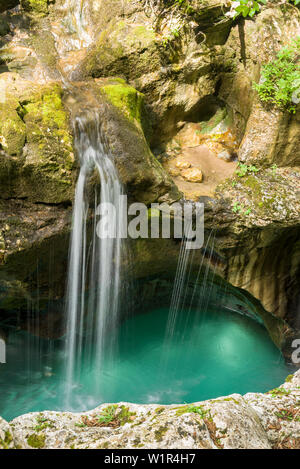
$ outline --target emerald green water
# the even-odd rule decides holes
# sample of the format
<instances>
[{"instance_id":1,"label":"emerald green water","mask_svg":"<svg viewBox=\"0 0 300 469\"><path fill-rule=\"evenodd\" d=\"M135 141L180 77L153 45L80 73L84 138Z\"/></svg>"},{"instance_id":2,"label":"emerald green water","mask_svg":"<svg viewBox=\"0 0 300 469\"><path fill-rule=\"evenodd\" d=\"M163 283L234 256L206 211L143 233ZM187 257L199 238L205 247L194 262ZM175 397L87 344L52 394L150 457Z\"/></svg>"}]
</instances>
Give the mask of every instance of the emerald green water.
<instances>
[{"instance_id":1,"label":"emerald green water","mask_svg":"<svg viewBox=\"0 0 300 469\"><path fill-rule=\"evenodd\" d=\"M7 350L7 364L0 364L0 415L7 420L31 411L54 410L69 410L78 411L91 409L104 402L126 401L140 403L155 403L163 404L193 402L233 393L264 392L280 385L291 371L285 364L280 353L272 343L265 329L253 320L225 310L212 310L202 313L182 311L177 320L175 332L172 341L165 341L165 331L168 314L168 309L160 309L128 319L120 328L118 352L113 363L106 361L101 371L96 363L89 364L88 358L83 365L79 384L73 388L72 402L66 405L64 393L63 345L61 341L52 342L39 340L23 332L14 332L10 334Z\"/></svg>"}]
</instances>

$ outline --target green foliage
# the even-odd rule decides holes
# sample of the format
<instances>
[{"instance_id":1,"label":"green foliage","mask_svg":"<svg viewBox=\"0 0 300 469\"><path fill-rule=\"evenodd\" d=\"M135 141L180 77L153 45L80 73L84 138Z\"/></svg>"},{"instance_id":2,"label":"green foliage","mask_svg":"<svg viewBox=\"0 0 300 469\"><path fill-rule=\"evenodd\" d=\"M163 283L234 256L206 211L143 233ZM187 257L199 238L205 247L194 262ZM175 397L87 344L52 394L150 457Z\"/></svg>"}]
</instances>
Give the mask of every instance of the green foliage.
<instances>
[{"instance_id":1,"label":"green foliage","mask_svg":"<svg viewBox=\"0 0 300 469\"><path fill-rule=\"evenodd\" d=\"M233 205L232 211L235 213L239 213L242 209L242 206L237 202L236 201Z\"/></svg>"},{"instance_id":2,"label":"green foliage","mask_svg":"<svg viewBox=\"0 0 300 469\"><path fill-rule=\"evenodd\" d=\"M9 431L5 431L4 438L5 439L1 439L0 437L0 449L10 449L10 446L13 441L13 438L10 432Z\"/></svg>"},{"instance_id":3,"label":"green foliage","mask_svg":"<svg viewBox=\"0 0 300 469\"><path fill-rule=\"evenodd\" d=\"M104 409L103 410L99 415L98 419L100 424L108 424L112 422L115 418L116 411L117 407L117 405L111 405Z\"/></svg>"},{"instance_id":4,"label":"green foliage","mask_svg":"<svg viewBox=\"0 0 300 469\"><path fill-rule=\"evenodd\" d=\"M284 395L289 395L291 391L289 390L287 390L281 387L279 387L267 392L266 394L271 394L272 398L286 396Z\"/></svg>"},{"instance_id":5,"label":"green foliage","mask_svg":"<svg viewBox=\"0 0 300 469\"><path fill-rule=\"evenodd\" d=\"M243 177L249 174L254 173L256 173L260 170L254 165L249 165L242 163L239 162L238 165L238 169L237 167L236 173L238 177Z\"/></svg>"},{"instance_id":6,"label":"green foliage","mask_svg":"<svg viewBox=\"0 0 300 469\"><path fill-rule=\"evenodd\" d=\"M209 412L202 407L202 406L189 405L187 406L183 406L179 408L176 412L176 415L180 416L186 413L194 413L200 415L201 418L205 418L205 417L208 413Z\"/></svg>"},{"instance_id":7,"label":"green foliage","mask_svg":"<svg viewBox=\"0 0 300 469\"><path fill-rule=\"evenodd\" d=\"M187 14L191 14L194 10L192 6L190 5L189 0L173 0L174 7L175 6L177 6L181 8Z\"/></svg>"},{"instance_id":8,"label":"green foliage","mask_svg":"<svg viewBox=\"0 0 300 469\"><path fill-rule=\"evenodd\" d=\"M165 47L167 47L171 41L172 42L175 39L180 37L180 29L182 29L178 26L176 27L175 27L169 32L168 36L164 37L162 41L162 45Z\"/></svg>"},{"instance_id":9,"label":"green foliage","mask_svg":"<svg viewBox=\"0 0 300 469\"><path fill-rule=\"evenodd\" d=\"M235 7L234 11L234 15L233 18L235 19L239 17L239 16L243 16L244 18L248 17L252 18L255 14L259 12L261 8L261 4L266 4L268 0L238 0L239 5Z\"/></svg>"},{"instance_id":10,"label":"green foliage","mask_svg":"<svg viewBox=\"0 0 300 469\"><path fill-rule=\"evenodd\" d=\"M50 428L54 427L53 423L46 418L41 414L36 418L37 424L34 428L34 430L38 432L43 430L46 428L50 427Z\"/></svg>"},{"instance_id":11,"label":"green foliage","mask_svg":"<svg viewBox=\"0 0 300 469\"><path fill-rule=\"evenodd\" d=\"M275 60L263 66L261 76L260 82L253 85L254 89L256 89L261 100L268 103L273 104L292 113L296 113L296 108L299 100L300 86L300 65L299 61L300 45L300 37L297 37L290 45L283 48L277 53Z\"/></svg>"},{"instance_id":12,"label":"green foliage","mask_svg":"<svg viewBox=\"0 0 300 469\"><path fill-rule=\"evenodd\" d=\"M240 204L239 202L234 202L232 209L233 213L238 213L245 216L249 215L252 211L251 208L245 209L244 211L245 207L243 203Z\"/></svg>"}]
</instances>

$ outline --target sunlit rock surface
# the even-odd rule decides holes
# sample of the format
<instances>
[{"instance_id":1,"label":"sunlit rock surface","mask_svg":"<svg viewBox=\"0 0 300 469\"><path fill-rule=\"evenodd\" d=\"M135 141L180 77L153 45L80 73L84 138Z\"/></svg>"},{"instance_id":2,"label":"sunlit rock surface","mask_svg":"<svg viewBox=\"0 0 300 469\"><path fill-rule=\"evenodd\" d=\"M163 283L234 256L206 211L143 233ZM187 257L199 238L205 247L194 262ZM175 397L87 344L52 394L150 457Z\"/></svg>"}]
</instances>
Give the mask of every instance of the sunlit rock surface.
<instances>
[{"instance_id":1,"label":"sunlit rock surface","mask_svg":"<svg viewBox=\"0 0 300 469\"><path fill-rule=\"evenodd\" d=\"M300 370L292 376L288 376L286 383L266 394L250 393L243 396L236 394L193 404L164 406L121 403L115 405L104 404L95 409L85 413L53 412L30 413L16 418L10 424L0 419L0 447L11 447L27 449L67 448L72 449L136 449L140 448L147 449L270 449L275 448L300 449Z\"/></svg>"}]
</instances>

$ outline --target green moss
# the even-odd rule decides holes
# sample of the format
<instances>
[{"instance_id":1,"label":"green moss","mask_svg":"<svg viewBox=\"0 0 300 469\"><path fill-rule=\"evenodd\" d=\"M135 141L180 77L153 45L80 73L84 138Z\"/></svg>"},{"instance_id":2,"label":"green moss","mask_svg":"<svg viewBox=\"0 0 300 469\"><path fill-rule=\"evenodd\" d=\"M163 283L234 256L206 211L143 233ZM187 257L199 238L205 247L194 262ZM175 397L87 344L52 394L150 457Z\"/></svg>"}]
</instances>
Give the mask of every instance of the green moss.
<instances>
[{"instance_id":1,"label":"green moss","mask_svg":"<svg viewBox=\"0 0 300 469\"><path fill-rule=\"evenodd\" d=\"M167 427L160 426L159 429L155 430L154 435L155 435L155 439L157 442L161 442L162 441L164 436L168 429Z\"/></svg>"},{"instance_id":2,"label":"green moss","mask_svg":"<svg viewBox=\"0 0 300 469\"><path fill-rule=\"evenodd\" d=\"M27 439L27 441L28 445L32 447L32 448L39 449L43 448L45 445L45 438L46 438L44 434L40 434L32 433Z\"/></svg>"},{"instance_id":3,"label":"green moss","mask_svg":"<svg viewBox=\"0 0 300 469\"><path fill-rule=\"evenodd\" d=\"M112 84L106 85L102 87L103 92L105 93L111 103L115 106L120 109L125 116L141 125L142 112L143 104L143 95L134 88L130 86L124 82L122 83Z\"/></svg>"},{"instance_id":4,"label":"green moss","mask_svg":"<svg viewBox=\"0 0 300 469\"><path fill-rule=\"evenodd\" d=\"M290 382L291 382L293 378L293 374L290 374L290 376L289 374L285 380L285 382L289 383Z\"/></svg>"},{"instance_id":5,"label":"green moss","mask_svg":"<svg viewBox=\"0 0 300 469\"><path fill-rule=\"evenodd\" d=\"M45 86L27 89L18 103L18 121L22 126L18 136L19 140L19 152L26 139L27 147L26 158L23 164L21 172L23 193L31 199L43 202L58 203L72 198L73 170L74 165L73 142L68 120L68 116L64 108L62 100L62 91L59 85L53 84Z\"/></svg>"},{"instance_id":6,"label":"green moss","mask_svg":"<svg viewBox=\"0 0 300 469\"><path fill-rule=\"evenodd\" d=\"M10 103L0 104L0 143L2 148L10 155L15 156L19 156L22 152L25 142L26 134L25 125L24 123L18 114L17 110L10 106Z\"/></svg>"},{"instance_id":7,"label":"green moss","mask_svg":"<svg viewBox=\"0 0 300 469\"><path fill-rule=\"evenodd\" d=\"M120 412L116 416L119 421L121 426L125 425L127 423L131 423L134 418L135 418L136 414L135 412L130 412L129 408L123 405L122 404Z\"/></svg>"},{"instance_id":8,"label":"green moss","mask_svg":"<svg viewBox=\"0 0 300 469\"><path fill-rule=\"evenodd\" d=\"M55 427L54 423L50 420L46 418L41 414L36 418L37 424L34 428L34 430L38 432L43 430L47 428L53 428Z\"/></svg>"},{"instance_id":9,"label":"green moss","mask_svg":"<svg viewBox=\"0 0 300 469\"><path fill-rule=\"evenodd\" d=\"M81 66L83 73L94 77L110 77L116 75L122 76L133 79L151 71L157 70L160 65L160 55L155 33L153 30L142 25L129 24L122 21L111 22L107 29L102 30L96 45L87 56Z\"/></svg>"},{"instance_id":10,"label":"green moss","mask_svg":"<svg viewBox=\"0 0 300 469\"><path fill-rule=\"evenodd\" d=\"M25 113L24 118L27 131L27 140L29 144L35 144L36 155L42 165L43 162L49 170L56 170L63 169L68 170L72 169L74 161L72 151L72 137L69 128L67 115L62 103L61 95L62 93L60 86L55 85L51 87L45 88L39 93L31 97L30 101L23 105ZM48 147L52 153L52 157L48 158L49 154Z\"/></svg>"},{"instance_id":11,"label":"green moss","mask_svg":"<svg viewBox=\"0 0 300 469\"><path fill-rule=\"evenodd\" d=\"M0 448L5 449L9 449L13 440L12 434L8 431L5 431L5 435L4 439L0 439Z\"/></svg>"},{"instance_id":12,"label":"green moss","mask_svg":"<svg viewBox=\"0 0 300 469\"><path fill-rule=\"evenodd\" d=\"M160 407L156 408L154 412L156 413L154 414L161 414L165 409L165 407Z\"/></svg>"},{"instance_id":13,"label":"green moss","mask_svg":"<svg viewBox=\"0 0 300 469\"><path fill-rule=\"evenodd\" d=\"M262 183L254 176L247 176L243 181L243 185L251 189L252 196L256 198L261 198L262 196Z\"/></svg>"},{"instance_id":14,"label":"green moss","mask_svg":"<svg viewBox=\"0 0 300 469\"><path fill-rule=\"evenodd\" d=\"M201 418L204 418L208 412L208 411L203 408L202 406L186 405L187 406L183 406L179 407L175 414L178 416L180 416L186 413L195 413L201 416Z\"/></svg>"},{"instance_id":15,"label":"green moss","mask_svg":"<svg viewBox=\"0 0 300 469\"><path fill-rule=\"evenodd\" d=\"M43 16L47 15L48 11L48 0L21 0L22 8L23 6L24 10L38 15Z\"/></svg>"},{"instance_id":16,"label":"green moss","mask_svg":"<svg viewBox=\"0 0 300 469\"><path fill-rule=\"evenodd\" d=\"M59 85L52 85L51 87L45 88L40 91L42 92L37 94L32 97L31 101L24 105L25 115L31 113L35 115L38 120L42 120L43 124L48 125L54 126L54 128L58 130L65 129L67 121L66 113L63 106L62 101L62 91Z\"/></svg>"},{"instance_id":17,"label":"green moss","mask_svg":"<svg viewBox=\"0 0 300 469\"><path fill-rule=\"evenodd\" d=\"M227 398L219 399L213 402L219 403L217 402L233 402L237 405L240 405L240 402L233 398L229 397Z\"/></svg>"},{"instance_id":18,"label":"green moss","mask_svg":"<svg viewBox=\"0 0 300 469\"><path fill-rule=\"evenodd\" d=\"M267 392L266 394L271 394L272 397L280 397L284 396L289 395L291 391L287 390L286 390L283 388L276 388L272 390Z\"/></svg>"},{"instance_id":19,"label":"green moss","mask_svg":"<svg viewBox=\"0 0 300 469\"><path fill-rule=\"evenodd\" d=\"M210 120L206 122L201 122L201 133L204 134L208 134L216 127L225 119L227 120L228 118L226 108L220 108Z\"/></svg>"}]
</instances>

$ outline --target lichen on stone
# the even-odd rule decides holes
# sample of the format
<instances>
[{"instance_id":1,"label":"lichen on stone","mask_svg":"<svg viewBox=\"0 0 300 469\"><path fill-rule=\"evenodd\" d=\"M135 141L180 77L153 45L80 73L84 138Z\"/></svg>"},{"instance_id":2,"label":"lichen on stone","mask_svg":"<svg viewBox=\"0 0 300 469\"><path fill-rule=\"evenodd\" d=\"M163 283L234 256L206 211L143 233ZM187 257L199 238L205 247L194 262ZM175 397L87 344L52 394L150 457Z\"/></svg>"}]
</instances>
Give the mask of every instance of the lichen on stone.
<instances>
[{"instance_id":1,"label":"lichen on stone","mask_svg":"<svg viewBox=\"0 0 300 469\"><path fill-rule=\"evenodd\" d=\"M48 0L21 0L21 4L25 11L27 11L31 13L43 16L47 15L48 11Z\"/></svg>"},{"instance_id":2,"label":"lichen on stone","mask_svg":"<svg viewBox=\"0 0 300 469\"><path fill-rule=\"evenodd\" d=\"M0 106L0 144L5 152L12 156L19 156L22 152L25 142L26 134L26 130L25 125L15 108L9 104L1 103Z\"/></svg>"},{"instance_id":3,"label":"lichen on stone","mask_svg":"<svg viewBox=\"0 0 300 469\"><path fill-rule=\"evenodd\" d=\"M41 434L33 433L27 438L27 442L29 446L35 449L42 449L45 445L45 441L46 437L45 434Z\"/></svg>"}]
</instances>

